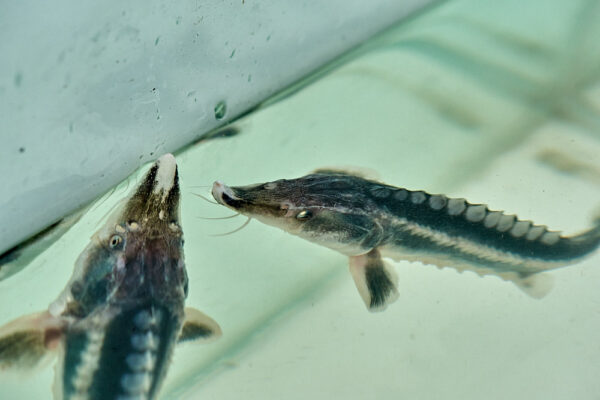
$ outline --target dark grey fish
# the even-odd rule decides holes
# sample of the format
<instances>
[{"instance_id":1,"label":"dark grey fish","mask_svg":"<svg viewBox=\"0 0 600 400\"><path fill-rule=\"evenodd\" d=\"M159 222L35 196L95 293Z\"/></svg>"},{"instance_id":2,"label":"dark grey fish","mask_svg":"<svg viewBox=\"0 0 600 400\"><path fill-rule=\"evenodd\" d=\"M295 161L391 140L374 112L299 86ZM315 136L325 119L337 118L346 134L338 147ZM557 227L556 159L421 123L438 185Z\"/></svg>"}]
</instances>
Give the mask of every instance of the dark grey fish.
<instances>
[{"instance_id":1,"label":"dark grey fish","mask_svg":"<svg viewBox=\"0 0 600 400\"><path fill-rule=\"evenodd\" d=\"M220 336L220 329L217 323L199 311L183 307L188 290L188 280L184 262L182 232L179 215L180 192L175 158L169 153L161 157L151 168L134 192L108 219L79 257L72 277L61 295L45 312L20 318L0 328L0 367L31 368L52 352L59 354L54 390L56 399L69 400L147 400L156 398L166 373L176 342L181 341Z\"/></svg>"},{"instance_id":2,"label":"dark grey fish","mask_svg":"<svg viewBox=\"0 0 600 400\"><path fill-rule=\"evenodd\" d=\"M300 178L239 187L230 187L216 181L211 192L216 201L238 212L306 239L338 251L350 257L350 271L361 295L370 310L382 309L397 298L396 278L392 270L382 261L382 256L398 260L418 261L440 267L449 266L461 270L472 270L481 275L492 274L513 282L530 295L541 298L549 289L548 277L540 272L576 263L599 247L600 241L600 220L595 227L576 236L567 237L546 228L501 212L489 210L486 205L469 203L463 199L458 199L395 187L337 170L319 170L314 173Z\"/></svg>"}]
</instances>

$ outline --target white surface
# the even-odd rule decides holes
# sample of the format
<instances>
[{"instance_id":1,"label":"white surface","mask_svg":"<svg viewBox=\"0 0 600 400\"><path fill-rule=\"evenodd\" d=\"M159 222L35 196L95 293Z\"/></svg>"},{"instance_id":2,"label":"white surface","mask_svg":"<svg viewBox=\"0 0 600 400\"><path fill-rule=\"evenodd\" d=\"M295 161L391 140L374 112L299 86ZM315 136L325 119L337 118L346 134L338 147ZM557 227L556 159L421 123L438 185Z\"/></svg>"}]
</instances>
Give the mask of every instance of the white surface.
<instances>
[{"instance_id":1,"label":"white surface","mask_svg":"<svg viewBox=\"0 0 600 400\"><path fill-rule=\"evenodd\" d=\"M0 5L0 53L0 140L0 253L103 193L126 177L143 163L165 152L173 152L222 122L215 118L214 109L219 102L225 101L227 109L224 121L232 118L429 1L425 0L396 1L380 0L368 2L337 0L320 3L301 1L157 1L108 1L94 3L66 0L48 2L25 0Z\"/></svg>"}]
</instances>

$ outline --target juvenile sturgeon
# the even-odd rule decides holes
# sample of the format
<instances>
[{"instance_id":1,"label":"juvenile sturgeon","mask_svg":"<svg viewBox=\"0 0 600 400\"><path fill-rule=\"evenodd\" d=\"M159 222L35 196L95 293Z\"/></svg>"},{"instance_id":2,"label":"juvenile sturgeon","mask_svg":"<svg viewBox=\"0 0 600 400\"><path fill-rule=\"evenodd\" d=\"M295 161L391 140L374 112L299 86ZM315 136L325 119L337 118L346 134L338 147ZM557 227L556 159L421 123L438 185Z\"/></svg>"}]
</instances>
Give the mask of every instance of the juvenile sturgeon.
<instances>
[{"instance_id":1,"label":"juvenile sturgeon","mask_svg":"<svg viewBox=\"0 0 600 400\"><path fill-rule=\"evenodd\" d=\"M417 261L442 267L447 266L461 270L472 270L481 275L492 274L513 282L527 293L535 297L542 297L549 288L547 279L538 279L546 275L538 273L578 262L600 245L600 220L595 227L576 236L566 237L557 232L499 211L491 211L485 204L472 204L461 198L452 198L392 186L340 171L323 169L298 179L284 180L239 187L229 187L218 181L213 184L212 194L216 201L238 212L349 256L350 271L360 294L368 308L373 311L383 309L397 298L396 277L392 270L382 259Z\"/></svg>"},{"instance_id":2,"label":"juvenile sturgeon","mask_svg":"<svg viewBox=\"0 0 600 400\"><path fill-rule=\"evenodd\" d=\"M46 312L22 317L0 328L0 368L29 368L35 366L52 353L58 353L59 359L55 374L54 395L56 400L148 400L155 399L165 376L176 342L203 338L218 337L221 331L217 323L197 310L183 307L188 291L188 280L184 262L182 229L179 221L179 204L180 194L177 167L174 157L168 154L163 156L150 168L142 182L92 237L90 243L78 258L73 275L62 293Z\"/></svg>"}]
</instances>

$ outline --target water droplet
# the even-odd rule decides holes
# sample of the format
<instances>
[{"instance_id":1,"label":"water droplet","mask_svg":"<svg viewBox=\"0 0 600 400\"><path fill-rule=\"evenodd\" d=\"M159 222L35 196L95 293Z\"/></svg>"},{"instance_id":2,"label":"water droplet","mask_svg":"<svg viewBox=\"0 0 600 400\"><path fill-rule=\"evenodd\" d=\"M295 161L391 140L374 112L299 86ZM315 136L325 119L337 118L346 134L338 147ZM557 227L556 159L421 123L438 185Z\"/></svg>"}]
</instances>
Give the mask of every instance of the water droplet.
<instances>
[{"instance_id":1,"label":"water droplet","mask_svg":"<svg viewBox=\"0 0 600 400\"><path fill-rule=\"evenodd\" d=\"M223 119L226 114L227 109L225 101L221 101L215 106L214 110L214 114L216 119L219 120Z\"/></svg>"}]
</instances>

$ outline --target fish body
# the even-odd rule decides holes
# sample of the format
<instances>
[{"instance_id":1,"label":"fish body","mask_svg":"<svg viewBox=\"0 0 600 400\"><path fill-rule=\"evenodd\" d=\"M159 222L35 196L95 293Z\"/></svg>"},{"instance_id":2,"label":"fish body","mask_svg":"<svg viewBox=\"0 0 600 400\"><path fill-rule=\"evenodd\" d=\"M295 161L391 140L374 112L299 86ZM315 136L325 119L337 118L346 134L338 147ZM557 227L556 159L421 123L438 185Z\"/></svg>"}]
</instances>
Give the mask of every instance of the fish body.
<instances>
[{"instance_id":1,"label":"fish body","mask_svg":"<svg viewBox=\"0 0 600 400\"><path fill-rule=\"evenodd\" d=\"M600 225L578 235L568 237L503 212L489 210L485 204L472 204L464 200L396 187L338 170L319 170L304 177L239 187L229 187L220 182L214 182L212 193L218 202L236 211L349 256L351 273L362 297L370 310L382 309L397 298L396 275L381 257L387 257L397 260L419 261L441 267L448 266L461 270L472 270L481 275L493 274L512 281L532 296L541 297L548 289L538 273L577 262L595 250L600 245Z\"/></svg>"},{"instance_id":2,"label":"fish body","mask_svg":"<svg viewBox=\"0 0 600 400\"><path fill-rule=\"evenodd\" d=\"M177 341L218 336L221 330L214 321L196 310L185 307L188 285L183 252L183 235L179 218L179 189L177 167L174 157L168 154L161 157L150 169L143 180L134 191L108 219L78 258L73 275L62 293L46 312L23 317L0 329L0 367L16 367L25 368L34 366L50 352L58 353L54 390L55 400L150 400L156 398L167 371L170 360Z\"/></svg>"}]
</instances>

